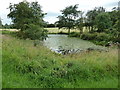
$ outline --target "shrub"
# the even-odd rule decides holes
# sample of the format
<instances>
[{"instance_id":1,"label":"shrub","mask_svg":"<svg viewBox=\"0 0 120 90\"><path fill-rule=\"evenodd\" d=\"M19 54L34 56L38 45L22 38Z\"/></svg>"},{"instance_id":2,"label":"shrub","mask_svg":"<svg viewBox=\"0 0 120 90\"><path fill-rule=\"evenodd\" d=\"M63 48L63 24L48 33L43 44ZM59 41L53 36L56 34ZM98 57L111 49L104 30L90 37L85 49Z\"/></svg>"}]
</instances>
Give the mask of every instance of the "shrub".
<instances>
[{"instance_id":1,"label":"shrub","mask_svg":"<svg viewBox=\"0 0 120 90\"><path fill-rule=\"evenodd\" d=\"M89 40L93 42L98 45L104 45L108 44L108 42L112 41L116 41L114 40L119 41L115 38L113 38L113 35L104 33L85 33L81 35L81 39L88 40Z\"/></svg>"},{"instance_id":2,"label":"shrub","mask_svg":"<svg viewBox=\"0 0 120 90\"><path fill-rule=\"evenodd\" d=\"M97 34L95 33L90 34L92 33L85 33L81 35L81 38L85 40L94 40L97 36Z\"/></svg>"},{"instance_id":3,"label":"shrub","mask_svg":"<svg viewBox=\"0 0 120 90\"><path fill-rule=\"evenodd\" d=\"M28 24L28 29L27 29L23 31L18 32L18 36L25 39L30 38L32 40L37 40L35 39L42 40L46 39L47 35L47 30L44 29L37 25L31 24L29 26Z\"/></svg>"},{"instance_id":4,"label":"shrub","mask_svg":"<svg viewBox=\"0 0 120 90\"><path fill-rule=\"evenodd\" d=\"M97 33L97 35L96 40L99 41L109 41L109 37L110 39L109 34L103 33Z\"/></svg>"},{"instance_id":5,"label":"shrub","mask_svg":"<svg viewBox=\"0 0 120 90\"><path fill-rule=\"evenodd\" d=\"M69 35L69 37L80 37L79 33L75 32L71 32Z\"/></svg>"}]
</instances>

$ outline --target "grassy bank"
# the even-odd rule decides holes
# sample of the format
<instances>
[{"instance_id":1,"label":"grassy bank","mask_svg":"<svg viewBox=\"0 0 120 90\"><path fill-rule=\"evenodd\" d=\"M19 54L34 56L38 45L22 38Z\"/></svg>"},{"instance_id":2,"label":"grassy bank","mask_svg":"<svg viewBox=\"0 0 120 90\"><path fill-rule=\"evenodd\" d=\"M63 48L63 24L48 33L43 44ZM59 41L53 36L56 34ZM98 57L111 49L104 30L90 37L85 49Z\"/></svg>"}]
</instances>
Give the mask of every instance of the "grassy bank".
<instances>
[{"instance_id":1,"label":"grassy bank","mask_svg":"<svg viewBox=\"0 0 120 90\"><path fill-rule=\"evenodd\" d=\"M118 54L117 49L110 49L109 52L97 52L99 51L85 52L80 54L68 55L67 56L59 55L49 50L41 44L39 46L35 47L33 45L33 41L29 40L20 40L8 35L3 35L2 38L3 38L2 45L2 59L2 77L3 81L2 82L3 88L61 88L59 87L66 88L117 88L118 84Z\"/></svg>"}]
</instances>

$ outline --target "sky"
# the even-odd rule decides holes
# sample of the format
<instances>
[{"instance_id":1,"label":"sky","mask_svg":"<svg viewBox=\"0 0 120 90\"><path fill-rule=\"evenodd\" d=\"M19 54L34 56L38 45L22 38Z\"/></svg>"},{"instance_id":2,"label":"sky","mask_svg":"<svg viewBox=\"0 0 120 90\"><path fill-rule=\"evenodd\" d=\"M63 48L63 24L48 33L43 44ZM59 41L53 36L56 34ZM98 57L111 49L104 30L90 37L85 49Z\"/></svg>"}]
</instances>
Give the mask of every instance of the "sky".
<instances>
[{"instance_id":1,"label":"sky","mask_svg":"<svg viewBox=\"0 0 120 90\"><path fill-rule=\"evenodd\" d=\"M58 20L57 17L57 16L61 14L60 10L62 10L66 7L72 5L79 4L79 6L78 10L83 10L81 11L87 12L88 10L92 10L95 8L93 7L98 7L102 6L102 7L106 8L106 11L111 11L113 7L117 7L118 5L118 3L120 0L27 0L28 2L37 1L38 1L38 2L42 7L43 12L46 13L47 13L47 14L44 19L46 21L50 23L53 23ZM24 0L1 0L0 3L0 16L2 20L2 24L7 24L5 23L9 24L11 23L11 19L7 17L7 14L9 14L9 10L8 8L10 3L15 4L19 3L20 2Z\"/></svg>"}]
</instances>

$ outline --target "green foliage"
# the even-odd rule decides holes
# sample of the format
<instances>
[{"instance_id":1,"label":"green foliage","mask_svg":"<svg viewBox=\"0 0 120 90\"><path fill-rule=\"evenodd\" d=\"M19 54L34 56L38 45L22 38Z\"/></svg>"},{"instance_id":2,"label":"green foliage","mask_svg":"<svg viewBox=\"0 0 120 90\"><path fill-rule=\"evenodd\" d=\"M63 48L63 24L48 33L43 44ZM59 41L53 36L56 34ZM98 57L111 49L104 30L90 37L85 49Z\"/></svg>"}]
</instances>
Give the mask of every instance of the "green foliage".
<instances>
[{"instance_id":1,"label":"green foliage","mask_svg":"<svg viewBox=\"0 0 120 90\"><path fill-rule=\"evenodd\" d=\"M29 26L28 24L28 29L24 31L25 35L24 34L25 37L23 38L30 38L32 40L37 40L35 39L42 40L46 39L47 35L47 30L45 30L45 29L40 27L40 26L32 24L30 24Z\"/></svg>"},{"instance_id":2,"label":"green foliage","mask_svg":"<svg viewBox=\"0 0 120 90\"><path fill-rule=\"evenodd\" d=\"M30 19L32 16L31 12L32 10L33 9L29 8L29 3L24 1L25 2L21 2L18 4L12 4L14 5L10 4L9 9L10 9L10 13L8 15L9 18L11 18L17 29L21 29L22 32L25 28L26 30L26 24L30 23L31 21L31 19Z\"/></svg>"},{"instance_id":3,"label":"green foliage","mask_svg":"<svg viewBox=\"0 0 120 90\"><path fill-rule=\"evenodd\" d=\"M110 36L111 37L109 34L103 33L101 33L97 35L96 39L99 41L110 41L111 40Z\"/></svg>"},{"instance_id":4,"label":"green foliage","mask_svg":"<svg viewBox=\"0 0 120 90\"><path fill-rule=\"evenodd\" d=\"M42 14L41 6L37 3L39 2L32 2L30 3L26 1L22 1L24 2L20 2L19 4L10 4L9 9L10 9L10 13L8 15L9 18L11 18L14 24L17 29L20 29L19 36L25 39L28 38L33 39L37 39L41 40L45 39L47 35L45 30L42 29L44 24L43 19L43 18L45 14L43 12Z\"/></svg>"},{"instance_id":5,"label":"green foliage","mask_svg":"<svg viewBox=\"0 0 120 90\"><path fill-rule=\"evenodd\" d=\"M2 30L2 32L0 33L5 34L11 34L12 32L6 30Z\"/></svg>"},{"instance_id":6,"label":"green foliage","mask_svg":"<svg viewBox=\"0 0 120 90\"><path fill-rule=\"evenodd\" d=\"M91 29L90 30L92 33L94 31L95 21L96 16L100 14L101 13L105 12L105 9L102 7L95 7L94 10L92 10L88 11L86 15L87 17L86 22L87 26L89 26L90 27L91 25Z\"/></svg>"},{"instance_id":7,"label":"green foliage","mask_svg":"<svg viewBox=\"0 0 120 90\"><path fill-rule=\"evenodd\" d=\"M80 18L76 20L76 22L75 26L80 30L80 34L84 33L83 32L84 23L82 22L84 22L83 13L81 10L80 17Z\"/></svg>"},{"instance_id":8,"label":"green foliage","mask_svg":"<svg viewBox=\"0 0 120 90\"><path fill-rule=\"evenodd\" d=\"M58 26L59 29L63 27L65 27L65 21L66 23L65 18L64 16L58 16L59 19L60 20L54 23Z\"/></svg>"},{"instance_id":9,"label":"green foliage","mask_svg":"<svg viewBox=\"0 0 120 90\"><path fill-rule=\"evenodd\" d=\"M81 35L81 39L88 40L89 40L95 43L96 44L101 45L105 45L109 43L107 42L111 42L110 41L114 42L115 39L113 39L113 36L109 34L103 33L85 33Z\"/></svg>"},{"instance_id":10,"label":"green foliage","mask_svg":"<svg viewBox=\"0 0 120 90\"><path fill-rule=\"evenodd\" d=\"M96 33L92 34L89 33L85 33L81 35L81 38L85 40L91 40L96 39L97 34Z\"/></svg>"},{"instance_id":11,"label":"green foliage","mask_svg":"<svg viewBox=\"0 0 120 90\"><path fill-rule=\"evenodd\" d=\"M68 29L68 34L70 34L70 29L74 28L75 24L75 20L79 15L80 12L82 12L77 10L78 6L77 4L73 6L72 5L65 8L66 9L61 10L62 14L63 15L59 16L58 15L59 21L56 22L58 27L60 28L65 27Z\"/></svg>"},{"instance_id":12,"label":"green foliage","mask_svg":"<svg viewBox=\"0 0 120 90\"><path fill-rule=\"evenodd\" d=\"M71 32L69 35L69 37L80 37L80 34L77 32Z\"/></svg>"},{"instance_id":13,"label":"green foliage","mask_svg":"<svg viewBox=\"0 0 120 90\"><path fill-rule=\"evenodd\" d=\"M96 18L96 25L98 29L98 32L104 32L105 29L111 28L112 23L110 17L111 16L107 13L103 13L99 14Z\"/></svg>"},{"instance_id":14,"label":"green foliage","mask_svg":"<svg viewBox=\"0 0 120 90\"><path fill-rule=\"evenodd\" d=\"M112 25L113 27L118 19L118 9L115 7L114 7L111 12L108 12L112 21Z\"/></svg>"}]
</instances>

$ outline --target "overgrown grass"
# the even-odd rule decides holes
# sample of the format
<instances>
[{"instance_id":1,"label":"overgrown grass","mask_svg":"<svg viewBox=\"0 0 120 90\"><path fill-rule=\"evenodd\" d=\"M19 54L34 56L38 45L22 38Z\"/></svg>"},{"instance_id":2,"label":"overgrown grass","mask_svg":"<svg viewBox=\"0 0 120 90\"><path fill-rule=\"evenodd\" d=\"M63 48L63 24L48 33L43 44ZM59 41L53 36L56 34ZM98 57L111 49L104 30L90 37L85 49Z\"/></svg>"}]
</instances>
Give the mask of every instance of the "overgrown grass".
<instances>
[{"instance_id":1,"label":"overgrown grass","mask_svg":"<svg viewBox=\"0 0 120 90\"><path fill-rule=\"evenodd\" d=\"M3 48L2 53L2 74L3 72L2 77L3 81L2 82L3 88L117 88L118 86L118 54L117 49L110 49L109 52L97 52L99 51L86 52L79 54L74 54L65 56L57 54L53 52L52 52L45 47L41 45L34 47L33 42L34 41L28 40L23 40L17 39L8 35L3 35L2 48Z\"/></svg>"}]
</instances>

